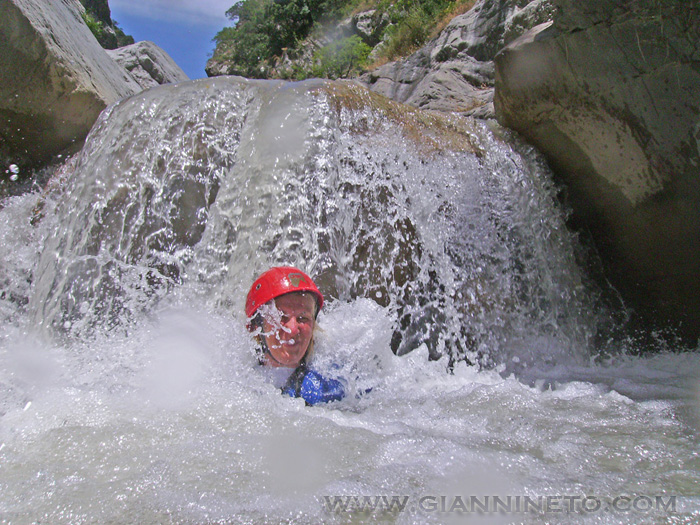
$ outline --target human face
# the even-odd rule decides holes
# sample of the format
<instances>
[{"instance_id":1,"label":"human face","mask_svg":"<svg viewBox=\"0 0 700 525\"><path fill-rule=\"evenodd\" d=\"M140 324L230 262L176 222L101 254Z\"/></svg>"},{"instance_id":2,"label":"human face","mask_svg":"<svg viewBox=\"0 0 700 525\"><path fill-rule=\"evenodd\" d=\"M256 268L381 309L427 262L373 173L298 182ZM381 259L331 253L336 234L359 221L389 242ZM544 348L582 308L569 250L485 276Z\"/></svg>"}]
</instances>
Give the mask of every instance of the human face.
<instances>
[{"instance_id":1,"label":"human face","mask_svg":"<svg viewBox=\"0 0 700 525\"><path fill-rule=\"evenodd\" d=\"M294 368L298 366L308 349L312 339L315 320L316 300L311 294L299 293L289 293L276 298L274 302L280 316L279 321L268 316L264 316L263 327L263 332L270 355L265 355L265 364L269 366Z\"/></svg>"}]
</instances>

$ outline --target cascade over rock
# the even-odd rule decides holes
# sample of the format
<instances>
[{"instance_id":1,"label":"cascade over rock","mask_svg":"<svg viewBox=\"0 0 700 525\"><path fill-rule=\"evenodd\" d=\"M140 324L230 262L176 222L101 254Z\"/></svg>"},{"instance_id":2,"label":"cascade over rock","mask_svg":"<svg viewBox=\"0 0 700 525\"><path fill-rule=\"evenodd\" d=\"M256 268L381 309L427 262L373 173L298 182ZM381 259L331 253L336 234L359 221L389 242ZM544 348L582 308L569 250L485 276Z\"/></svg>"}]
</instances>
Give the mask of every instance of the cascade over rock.
<instances>
[{"instance_id":1,"label":"cascade over rock","mask_svg":"<svg viewBox=\"0 0 700 525\"><path fill-rule=\"evenodd\" d=\"M144 90L159 85L189 80L189 78L167 53L151 41L142 41L114 50L106 50L107 54L128 71L134 79Z\"/></svg>"},{"instance_id":2,"label":"cascade over rock","mask_svg":"<svg viewBox=\"0 0 700 525\"><path fill-rule=\"evenodd\" d=\"M469 12L453 19L438 37L407 58L384 65L360 78L370 89L400 102L425 109L460 112L485 117L493 116L492 98L494 73L492 59L503 46L533 27L551 19L553 9L550 0L479 0Z\"/></svg>"},{"instance_id":3,"label":"cascade over rock","mask_svg":"<svg viewBox=\"0 0 700 525\"><path fill-rule=\"evenodd\" d=\"M496 58L495 109L499 122L520 132L526 139L546 154L557 174L567 185L571 202L580 223L589 230L605 261L608 277L643 318L663 325L670 320L693 343L700 334L700 139L700 12L697 2L678 0L622 2L609 0L553 0L558 8L553 23L541 25L508 46Z\"/></svg>"},{"instance_id":4,"label":"cascade over rock","mask_svg":"<svg viewBox=\"0 0 700 525\"><path fill-rule=\"evenodd\" d=\"M159 86L123 100L103 112L60 190L56 229L46 240L29 302L35 325L78 336L100 329L120 329L171 297L202 298L213 307L242 312L245 293L256 275L273 265L290 264L308 271L330 302L367 298L388 309L394 320L392 348L401 354L426 344L433 356L448 353L453 359L505 359L503 355L524 345L538 351L542 337L561 341L554 346L570 358L588 346L597 315L575 260L575 248L553 194L548 173L531 150L474 119L436 115L387 100L352 83L255 81L232 77L210 79ZM521 363L530 358L519 351Z\"/></svg>"}]
</instances>

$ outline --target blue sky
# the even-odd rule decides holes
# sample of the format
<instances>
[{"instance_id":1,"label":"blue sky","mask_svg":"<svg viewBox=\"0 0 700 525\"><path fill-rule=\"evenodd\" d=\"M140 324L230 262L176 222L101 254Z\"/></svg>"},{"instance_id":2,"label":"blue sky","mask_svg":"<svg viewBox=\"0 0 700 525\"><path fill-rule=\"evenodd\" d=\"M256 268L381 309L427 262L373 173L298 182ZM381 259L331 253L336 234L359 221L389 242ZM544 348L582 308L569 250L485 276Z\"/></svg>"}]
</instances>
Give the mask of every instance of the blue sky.
<instances>
[{"instance_id":1,"label":"blue sky","mask_svg":"<svg viewBox=\"0 0 700 525\"><path fill-rule=\"evenodd\" d=\"M112 17L126 33L132 35L136 41L151 40L166 51L191 79L207 77L204 69L206 62L214 48L213 36L224 27L231 24L224 14L236 1L236 0L108 0Z\"/></svg>"}]
</instances>

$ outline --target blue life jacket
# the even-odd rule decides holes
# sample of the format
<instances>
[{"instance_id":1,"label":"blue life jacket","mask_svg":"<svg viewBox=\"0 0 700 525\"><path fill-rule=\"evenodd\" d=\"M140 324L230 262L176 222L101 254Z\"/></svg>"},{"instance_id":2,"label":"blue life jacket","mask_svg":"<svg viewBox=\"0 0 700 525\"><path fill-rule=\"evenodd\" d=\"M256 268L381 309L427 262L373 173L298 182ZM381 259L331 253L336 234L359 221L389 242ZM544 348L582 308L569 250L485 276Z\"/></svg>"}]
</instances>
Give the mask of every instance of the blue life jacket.
<instances>
[{"instance_id":1,"label":"blue life jacket","mask_svg":"<svg viewBox=\"0 0 700 525\"><path fill-rule=\"evenodd\" d=\"M335 379L325 378L317 372L306 367L305 362L296 369L287 382L282 388L282 393L294 397L300 397L304 399L307 405L311 406L332 401L339 401L345 397L345 389L341 381Z\"/></svg>"}]
</instances>

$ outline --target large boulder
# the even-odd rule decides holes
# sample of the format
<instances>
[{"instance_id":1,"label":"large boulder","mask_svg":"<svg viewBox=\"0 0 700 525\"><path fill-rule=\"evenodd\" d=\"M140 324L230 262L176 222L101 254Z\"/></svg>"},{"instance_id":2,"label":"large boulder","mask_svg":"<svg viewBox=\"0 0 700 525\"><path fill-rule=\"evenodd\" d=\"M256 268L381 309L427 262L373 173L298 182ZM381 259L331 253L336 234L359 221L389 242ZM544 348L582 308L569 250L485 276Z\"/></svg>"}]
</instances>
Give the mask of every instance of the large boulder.
<instances>
[{"instance_id":1,"label":"large boulder","mask_svg":"<svg viewBox=\"0 0 700 525\"><path fill-rule=\"evenodd\" d=\"M552 24L541 25L511 44L496 57L495 110L500 123L517 130L544 153L566 185L578 222L589 230L603 258L609 279L645 323L667 324L670 320L693 345L700 333L700 135L700 6L683 0L553 0L558 9Z\"/></svg>"},{"instance_id":2,"label":"large boulder","mask_svg":"<svg viewBox=\"0 0 700 525\"><path fill-rule=\"evenodd\" d=\"M0 4L0 67L2 78L0 85L0 153L3 163L12 162L21 166L39 166L66 149L80 145L100 113L106 106L120 99L140 91L140 87L127 72L110 58L95 39L81 17L82 6L75 0L36 1L32 0L3 0Z\"/></svg>"},{"instance_id":3,"label":"large boulder","mask_svg":"<svg viewBox=\"0 0 700 525\"><path fill-rule=\"evenodd\" d=\"M107 54L128 71L134 79L144 90L162 84L176 83L190 79L184 72L164 50L152 42L148 41L142 41L137 43L114 50L107 50Z\"/></svg>"},{"instance_id":4,"label":"large boulder","mask_svg":"<svg viewBox=\"0 0 700 525\"><path fill-rule=\"evenodd\" d=\"M498 51L505 45L533 27L551 19L553 8L550 0L479 0L468 13L454 18L436 38L407 58L384 65L360 78L369 89L393 99L419 108L467 113L479 116L493 116L492 102L494 73L492 60Z\"/></svg>"}]
</instances>

